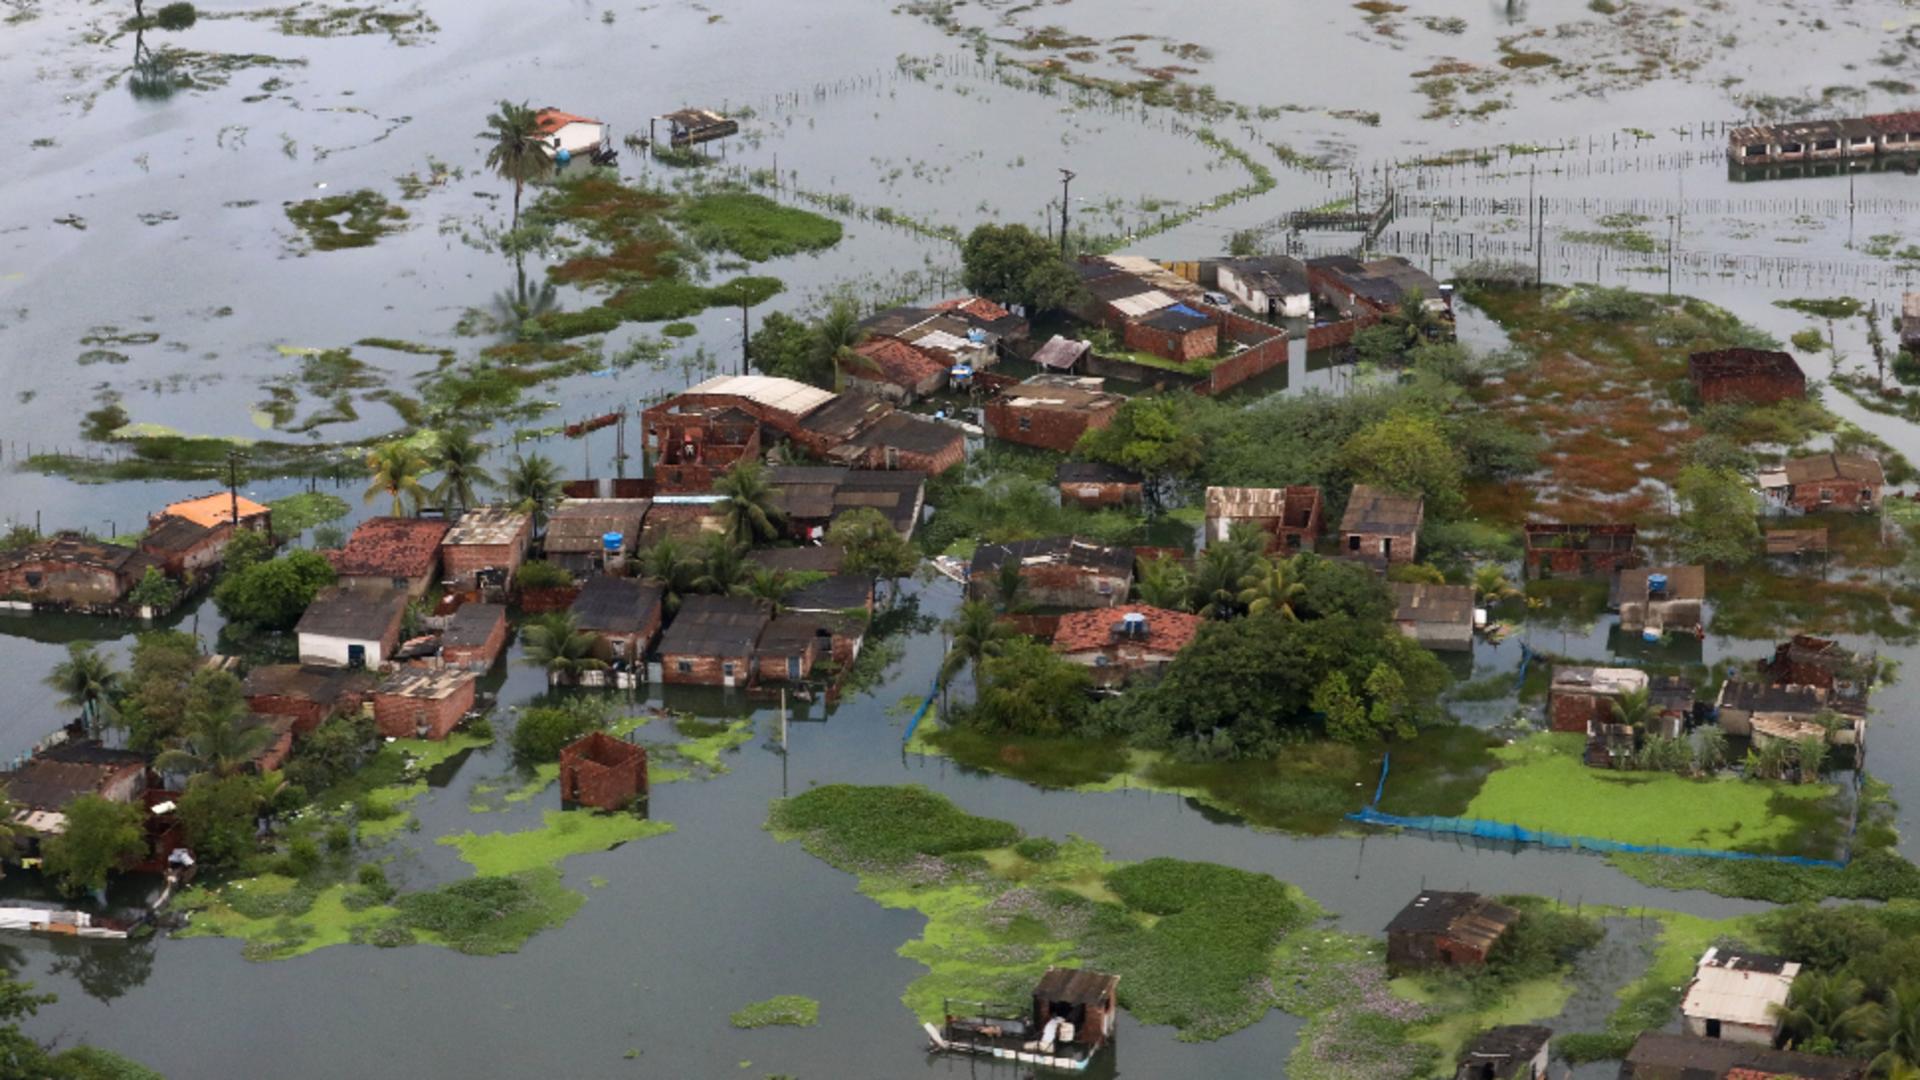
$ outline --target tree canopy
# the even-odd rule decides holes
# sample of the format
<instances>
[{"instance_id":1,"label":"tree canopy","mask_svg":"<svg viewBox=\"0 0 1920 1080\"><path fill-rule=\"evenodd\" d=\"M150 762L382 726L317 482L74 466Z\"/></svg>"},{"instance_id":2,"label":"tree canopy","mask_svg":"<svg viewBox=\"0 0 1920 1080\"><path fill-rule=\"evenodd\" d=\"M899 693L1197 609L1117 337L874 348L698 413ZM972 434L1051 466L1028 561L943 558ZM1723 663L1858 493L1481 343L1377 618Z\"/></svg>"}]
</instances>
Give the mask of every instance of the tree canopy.
<instances>
[{"instance_id":1,"label":"tree canopy","mask_svg":"<svg viewBox=\"0 0 1920 1080\"><path fill-rule=\"evenodd\" d=\"M1373 485L1391 491L1421 495L1429 516L1444 517L1458 512L1464 505L1463 466L1453 442L1441 424L1429 416L1411 411L1398 411L1361 429L1345 442L1340 457L1355 483Z\"/></svg>"},{"instance_id":2,"label":"tree canopy","mask_svg":"<svg viewBox=\"0 0 1920 1080\"><path fill-rule=\"evenodd\" d=\"M83 795L66 806L64 831L47 839L42 847L44 873L55 880L63 892L73 895L104 890L110 873L147 852L143 811L132 804L113 802L95 795Z\"/></svg>"},{"instance_id":3,"label":"tree canopy","mask_svg":"<svg viewBox=\"0 0 1920 1080\"><path fill-rule=\"evenodd\" d=\"M296 549L287 554L227 576L214 591L213 598L217 608L230 621L269 631L289 631L322 589L334 582L336 575L330 563L318 553Z\"/></svg>"},{"instance_id":4,"label":"tree canopy","mask_svg":"<svg viewBox=\"0 0 1920 1080\"><path fill-rule=\"evenodd\" d=\"M1678 555L1687 562L1735 566L1747 564L1757 556L1761 540L1758 522L1759 503L1744 477L1730 469L1695 464L1681 470L1674 489L1680 505L1675 541Z\"/></svg>"},{"instance_id":5,"label":"tree canopy","mask_svg":"<svg viewBox=\"0 0 1920 1080\"><path fill-rule=\"evenodd\" d=\"M962 245L963 282L969 290L996 302L1021 305L1030 313L1068 308L1080 294L1079 275L1062 260L1055 245L1021 224L1003 225L984 224L976 227Z\"/></svg>"}]
</instances>

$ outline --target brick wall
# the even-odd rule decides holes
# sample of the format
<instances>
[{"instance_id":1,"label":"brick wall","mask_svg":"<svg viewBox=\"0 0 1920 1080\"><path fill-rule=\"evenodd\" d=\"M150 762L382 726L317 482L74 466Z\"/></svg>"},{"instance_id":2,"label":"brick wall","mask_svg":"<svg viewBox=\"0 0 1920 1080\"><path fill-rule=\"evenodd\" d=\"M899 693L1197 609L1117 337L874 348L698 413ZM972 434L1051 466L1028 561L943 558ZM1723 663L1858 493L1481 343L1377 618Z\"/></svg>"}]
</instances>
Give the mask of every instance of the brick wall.
<instances>
[{"instance_id":1,"label":"brick wall","mask_svg":"<svg viewBox=\"0 0 1920 1080\"><path fill-rule=\"evenodd\" d=\"M562 749L560 760L560 789L563 802L609 810L621 809L647 794L649 789L648 758L645 749L596 732Z\"/></svg>"},{"instance_id":2,"label":"brick wall","mask_svg":"<svg viewBox=\"0 0 1920 1080\"><path fill-rule=\"evenodd\" d=\"M517 571L525 555L527 535L523 532L518 542L496 545L448 545L441 550L444 576L462 586L473 586L476 572L489 567L505 569L510 577Z\"/></svg>"},{"instance_id":3,"label":"brick wall","mask_svg":"<svg viewBox=\"0 0 1920 1080\"><path fill-rule=\"evenodd\" d=\"M442 661L451 666L459 666L481 671L491 668L505 648L509 634L508 619L499 620L485 641L479 646L447 646L442 649Z\"/></svg>"},{"instance_id":4,"label":"brick wall","mask_svg":"<svg viewBox=\"0 0 1920 1080\"><path fill-rule=\"evenodd\" d=\"M1805 398L1805 378L1757 373L1752 375L1699 378L1694 379L1697 395L1704 404L1726 401L1742 402L1765 405L1777 402Z\"/></svg>"},{"instance_id":5,"label":"brick wall","mask_svg":"<svg viewBox=\"0 0 1920 1080\"><path fill-rule=\"evenodd\" d=\"M1196 392L1209 395L1220 393L1276 368L1285 366L1288 361L1288 343L1284 335L1267 340L1217 364L1208 375L1207 379L1195 387Z\"/></svg>"},{"instance_id":6,"label":"brick wall","mask_svg":"<svg viewBox=\"0 0 1920 1080\"><path fill-rule=\"evenodd\" d=\"M474 705L477 681L468 677L450 694L440 699L417 698L376 692L373 699L376 726L383 737L414 738L423 724L427 728L425 738L442 740Z\"/></svg>"},{"instance_id":7,"label":"brick wall","mask_svg":"<svg viewBox=\"0 0 1920 1080\"><path fill-rule=\"evenodd\" d=\"M1587 733L1591 721L1610 722L1612 717L1611 699L1588 693L1554 691L1550 697L1549 710L1552 729L1558 732Z\"/></svg>"},{"instance_id":8,"label":"brick wall","mask_svg":"<svg viewBox=\"0 0 1920 1080\"><path fill-rule=\"evenodd\" d=\"M1104 482L1063 482L1058 485L1062 503L1094 509L1142 505L1144 500L1143 485L1136 483Z\"/></svg>"},{"instance_id":9,"label":"brick wall","mask_svg":"<svg viewBox=\"0 0 1920 1080\"><path fill-rule=\"evenodd\" d=\"M724 659L720 657L662 654L662 681L668 684L726 686L725 664L731 662L734 666L733 686L744 687L750 684L752 672L752 656L743 655ZM686 670L682 670L682 664L686 664Z\"/></svg>"},{"instance_id":10,"label":"brick wall","mask_svg":"<svg viewBox=\"0 0 1920 1080\"><path fill-rule=\"evenodd\" d=\"M1527 553L1527 567L1532 573L1556 576L1607 576L1619 569L1635 565L1638 555L1632 551L1594 551L1570 549L1538 548Z\"/></svg>"},{"instance_id":11,"label":"brick wall","mask_svg":"<svg viewBox=\"0 0 1920 1080\"><path fill-rule=\"evenodd\" d=\"M294 733L302 735L309 733L322 724L332 710L326 706L310 700L273 695L259 695L246 697L247 708L254 714L265 716L288 717L294 721Z\"/></svg>"},{"instance_id":12,"label":"brick wall","mask_svg":"<svg viewBox=\"0 0 1920 1080\"><path fill-rule=\"evenodd\" d=\"M1104 427L1112 421L1115 410L1101 410L1097 413L1075 410L1028 407L1015 408L1003 399L996 399L984 408L985 426L991 436L1010 442L1064 453L1071 451L1084 431Z\"/></svg>"},{"instance_id":13,"label":"brick wall","mask_svg":"<svg viewBox=\"0 0 1920 1080\"><path fill-rule=\"evenodd\" d=\"M1125 323L1122 338L1128 349L1149 353L1182 363L1213 355L1218 351L1220 330L1217 323L1182 333L1153 326L1140 322Z\"/></svg>"},{"instance_id":14,"label":"brick wall","mask_svg":"<svg viewBox=\"0 0 1920 1080\"><path fill-rule=\"evenodd\" d=\"M569 609L581 590L578 586L534 589L523 589L518 592L516 602L521 611L527 614L542 614Z\"/></svg>"},{"instance_id":15,"label":"brick wall","mask_svg":"<svg viewBox=\"0 0 1920 1080\"><path fill-rule=\"evenodd\" d=\"M1878 503L1877 489L1854 481L1837 480L1826 484L1795 485L1788 500L1790 506L1809 512L1822 510L1853 511L1872 508Z\"/></svg>"},{"instance_id":16,"label":"brick wall","mask_svg":"<svg viewBox=\"0 0 1920 1080\"><path fill-rule=\"evenodd\" d=\"M789 682L789 653L783 651L778 654L761 653L755 658L756 676L758 682ZM817 650L811 643L796 654L800 660L799 679L809 678L817 658Z\"/></svg>"},{"instance_id":17,"label":"brick wall","mask_svg":"<svg viewBox=\"0 0 1920 1080\"><path fill-rule=\"evenodd\" d=\"M111 570L59 562L42 561L23 564L8 571L0 571L0 595L11 595L33 600L84 606L117 604L132 586L132 581L123 581ZM28 574L38 575L39 584L29 584Z\"/></svg>"},{"instance_id":18,"label":"brick wall","mask_svg":"<svg viewBox=\"0 0 1920 1080\"><path fill-rule=\"evenodd\" d=\"M1324 325L1311 327L1308 331L1307 346L1311 352L1350 344L1358 331L1374 325L1382 320L1379 314L1370 311L1361 313L1355 317Z\"/></svg>"}]
</instances>

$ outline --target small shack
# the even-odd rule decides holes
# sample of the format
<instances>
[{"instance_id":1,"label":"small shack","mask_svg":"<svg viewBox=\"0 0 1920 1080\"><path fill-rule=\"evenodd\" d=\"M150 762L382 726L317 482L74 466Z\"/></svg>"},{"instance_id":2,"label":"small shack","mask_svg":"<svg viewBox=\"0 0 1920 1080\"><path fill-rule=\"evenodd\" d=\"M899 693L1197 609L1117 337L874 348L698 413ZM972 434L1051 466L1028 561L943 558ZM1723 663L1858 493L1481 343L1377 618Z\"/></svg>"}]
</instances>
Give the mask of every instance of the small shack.
<instances>
[{"instance_id":1,"label":"small shack","mask_svg":"<svg viewBox=\"0 0 1920 1080\"><path fill-rule=\"evenodd\" d=\"M357 526L342 549L326 552L341 585L352 589L403 590L409 597L422 597L436 580L441 563L440 548L450 526L443 520L375 516Z\"/></svg>"},{"instance_id":2,"label":"small shack","mask_svg":"<svg viewBox=\"0 0 1920 1080\"><path fill-rule=\"evenodd\" d=\"M333 585L318 594L295 626L301 663L376 668L391 658L399 639L402 624L409 601L409 593L400 589L356 589Z\"/></svg>"},{"instance_id":3,"label":"small shack","mask_svg":"<svg viewBox=\"0 0 1920 1080\"><path fill-rule=\"evenodd\" d=\"M1354 485L1342 520L1340 550L1345 557L1379 564L1410 563L1415 559L1419 534L1424 514L1423 499L1416 495L1403 495L1389 492L1367 485Z\"/></svg>"},{"instance_id":4,"label":"small shack","mask_svg":"<svg viewBox=\"0 0 1920 1080\"><path fill-rule=\"evenodd\" d=\"M984 425L989 435L1009 442L1065 453L1071 451L1084 433L1109 426L1126 398L1106 391L1104 379L1043 373L1002 390L983 410Z\"/></svg>"},{"instance_id":5,"label":"small shack","mask_svg":"<svg viewBox=\"0 0 1920 1080\"><path fill-rule=\"evenodd\" d=\"M488 603L467 603L458 608L450 617L441 637L441 661L448 666L483 672L492 668L504 651L509 637L508 613L504 605Z\"/></svg>"},{"instance_id":6,"label":"small shack","mask_svg":"<svg viewBox=\"0 0 1920 1080\"><path fill-rule=\"evenodd\" d=\"M445 535L442 546L445 579L462 589L483 586L503 588L512 580L526 556L532 533L532 515L506 507L480 507L465 511Z\"/></svg>"},{"instance_id":7,"label":"small shack","mask_svg":"<svg viewBox=\"0 0 1920 1080\"><path fill-rule=\"evenodd\" d=\"M1131 550L1065 536L978 546L969 566L967 584L969 596L977 600L993 596L997 589L1002 565L1017 564L1021 581L1020 599L1039 606L1080 609L1108 606L1124 601L1131 590L1135 557Z\"/></svg>"},{"instance_id":8,"label":"small shack","mask_svg":"<svg viewBox=\"0 0 1920 1080\"><path fill-rule=\"evenodd\" d=\"M1613 704L1628 694L1649 691L1650 681L1647 673L1639 669L1557 665L1553 671L1549 692L1548 709L1551 727L1553 731L1592 735L1601 727L1615 722Z\"/></svg>"},{"instance_id":9,"label":"small shack","mask_svg":"<svg viewBox=\"0 0 1920 1080\"><path fill-rule=\"evenodd\" d=\"M1140 473L1114 465L1086 462L1062 462L1055 470L1056 483L1063 503L1090 509L1137 507L1144 504L1144 478Z\"/></svg>"},{"instance_id":10,"label":"small shack","mask_svg":"<svg viewBox=\"0 0 1920 1080\"><path fill-rule=\"evenodd\" d=\"M737 122L713 110L704 108L686 108L654 117L649 126L650 138L657 139L656 123L663 122L667 124L669 145L675 149L682 149L735 134L740 130Z\"/></svg>"},{"instance_id":11,"label":"small shack","mask_svg":"<svg viewBox=\"0 0 1920 1080\"><path fill-rule=\"evenodd\" d=\"M1670 633L1698 634L1703 632L1703 607L1706 597L1706 574L1704 566L1664 566L1623 569L1615 575L1608 607L1618 612L1620 630L1655 635Z\"/></svg>"},{"instance_id":12,"label":"small shack","mask_svg":"<svg viewBox=\"0 0 1920 1080\"><path fill-rule=\"evenodd\" d=\"M1471 892L1423 891L1387 925L1387 960L1390 970L1402 971L1450 967L1472 967L1484 965L1491 951L1520 915L1518 911Z\"/></svg>"},{"instance_id":13,"label":"small shack","mask_svg":"<svg viewBox=\"0 0 1920 1080\"><path fill-rule=\"evenodd\" d=\"M1753 405L1764 405L1789 400L1803 399L1806 395L1806 377L1792 355L1781 351L1744 348L1731 348L1690 354L1689 376L1695 394L1701 403L1737 402Z\"/></svg>"},{"instance_id":14,"label":"small shack","mask_svg":"<svg viewBox=\"0 0 1920 1080\"><path fill-rule=\"evenodd\" d=\"M1308 318L1312 313L1312 299L1306 263L1285 254L1221 260L1217 268L1217 282L1220 290L1236 299L1259 316L1265 318Z\"/></svg>"},{"instance_id":15,"label":"small shack","mask_svg":"<svg viewBox=\"0 0 1920 1080\"><path fill-rule=\"evenodd\" d=\"M644 747L613 737L602 731L594 731L561 749L559 763L560 792L563 805L585 806L607 811L623 809L649 795L648 755Z\"/></svg>"},{"instance_id":16,"label":"small shack","mask_svg":"<svg viewBox=\"0 0 1920 1080\"><path fill-rule=\"evenodd\" d=\"M1083 340L1068 339L1061 335L1055 334L1035 351L1031 359L1032 363L1043 370L1057 372L1071 372L1082 362L1091 350L1091 343Z\"/></svg>"},{"instance_id":17,"label":"small shack","mask_svg":"<svg viewBox=\"0 0 1920 1080\"><path fill-rule=\"evenodd\" d=\"M1455 1080L1546 1080L1552 1031L1548 1028L1534 1025L1507 1025L1493 1028L1477 1036L1471 1041L1458 1059Z\"/></svg>"},{"instance_id":18,"label":"small shack","mask_svg":"<svg viewBox=\"0 0 1920 1080\"><path fill-rule=\"evenodd\" d=\"M1833 745L1858 745L1865 731L1865 715L1848 715L1835 708L1826 689L1814 686L1794 685L1771 685L1731 678L1723 684L1717 701L1717 714L1721 729L1729 735L1751 738L1757 746L1779 739L1793 741L1816 736ZM1828 714L1825 724L1820 721L1823 714Z\"/></svg>"},{"instance_id":19,"label":"small shack","mask_svg":"<svg viewBox=\"0 0 1920 1080\"><path fill-rule=\"evenodd\" d=\"M1885 482L1884 470L1876 458L1859 454L1829 452L1789 459L1782 470L1762 475L1761 486L1768 497L1789 508L1803 512L1832 511L1877 512Z\"/></svg>"},{"instance_id":20,"label":"small shack","mask_svg":"<svg viewBox=\"0 0 1920 1080\"><path fill-rule=\"evenodd\" d=\"M1118 976L1088 971L1054 968L1046 972L1034 989L1029 1006L946 1000L944 1028L923 1025L934 1051L977 1055L1074 1072L1085 1071L1098 1053L1114 1039L1118 1013L1117 990Z\"/></svg>"},{"instance_id":21,"label":"small shack","mask_svg":"<svg viewBox=\"0 0 1920 1080\"><path fill-rule=\"evenodd\" d=\"M1268 551L1311 551L1318 542L1323 528L1322 496L1319 487L1292 484L1282 488L1208 487L1205 493L1205 534L1209 543L1225 541L1236 523L1249 522L1269 535Z\"/></svg>"},{"instance_id":22,"label":"small shack","mask_svg":"<svg viewBox=\"0 0 1920 1080\"><path fill-rule=\"evenodd\" d=\"M1566 523L1529 522L1524 525L1525 548L1524 571L1529 578L1609 576L1623 568L1632 566L1637 559L1635 547L1638 526L1628 523L1572 524Z\"/></svg>"},{"instance_id":23,"label":"small shack","mask_svg":"<svg viewBox=\"0 0 1920 1080\"><path fill-rule=\"evenodd\" d=\"M1090 667L1096 688L1114 690L1136 677L1159 675L1194 638L1206 620L1197 615L1141 605L1129 604L1068 613L1061 617L1053 636L1052 649L1067 660Z\"/></svg>"},{"instance_id":24,"label":"small shack","mask_svg":"<svg viewBox=\"0 0 1920 1080\"><path fill-rule=\"evenodd\" d=\"M1680 1008L1685 1034L1708 1039L1721 1039L1773 1047L1783 1027L1781 1013L1786 1007L1792 985L1802 965L1773 956L1741 954L1711 946L1703 955L1685 991Z\"/></svg>"},{"instance_id":25,"label":"small shack","mask_svg":"<svg viewBox=\"0 0 1920 1080\"><path fill-rule=\"evenodd\" d=\"M1619 1073L1620 1080L1863 1080L1868 1074L1868 1062L1814 1055L1749 1043L1657 1032L1641 1033L1624 1060Z\"/></svg>"},{"instance_id":26,"label":"small shack","mask_svg":"<svg viewBox=\"0 0 1920 1080\"><path fill-rule=\"evenodd\" d=\"M1402 633L1427 648L1439 651L1471 651L1475 621L1475 596L1472 586L1464 586L1393 582L1388 585L1396 605L1395 621Z\"/></svg>"},{"instance_id":27,"label":"small shack","mask_svg":"<svg viewBox=\"0 0 1920 1080\"><path fill-rule=\"evenodd\" d=\"M19 604L41 604L81 610L116 610L151 567L157 569L161 563L152 556L129 545L112 544L77 534L65 534L0 553L0 596Z\"/></svg>"},{"instance_id":28,"label":"small shack","mask_svg":"<svg viewBox=\"0 0 1920 1080\"><path fill-rule=\"evenodd\" d=\"M601 575L587 578L570 608L577 629L597 635L595 656L603 661L619 663L642 661L660 631L664 615L664 593L662 587L632 579Z\"/></svg>"},{"instance_id":29,"label":"small shack","mask_svg":"<svg viewBox=\"0 0 1920 1080\"><path fill-rule=\"evenodd\" d=\"M769 619L765 606L755 598L699 595L687 596L659 643L663 683L734 687L750 684L756 644Z\"/></svg>"},{"instance_id":30,"label":"small shack","mask_svg":"<svg viewBox=\"0 0 1920 1080\"><path fill-rule=\"evenodd\" d=\"M435 670L403 669L380 684L372 696L376 727L384 737L442 740L476 705L477 678L472 672L449 668Z\"/></svg>"}]
</instances>

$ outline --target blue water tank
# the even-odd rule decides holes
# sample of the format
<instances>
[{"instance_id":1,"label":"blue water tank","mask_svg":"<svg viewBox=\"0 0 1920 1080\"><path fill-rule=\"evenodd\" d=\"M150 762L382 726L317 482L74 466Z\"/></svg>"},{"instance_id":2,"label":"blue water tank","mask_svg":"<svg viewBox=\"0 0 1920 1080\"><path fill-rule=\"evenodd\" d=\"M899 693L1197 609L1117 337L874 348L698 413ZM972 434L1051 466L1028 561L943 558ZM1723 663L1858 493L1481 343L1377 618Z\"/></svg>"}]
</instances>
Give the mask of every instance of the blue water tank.
<instances>
[{"instance_id":1,"label":"blue water tank","mask_svg":"<svg viewBox=\"0 0 1920 1080\"><path fill-rule=\"evenodd\" d=\"M615 555L620 553L624 545L624 534L616 531L610 531L602 535L603 550L610 555Z\"/></svg>"},{"instance_id":2,"label":"blue water tank","mask_svg":"<svg viewBox=\"0 0 1920 1080\"><path fill-rule=\"evenodd\" d=\"M971 328L968 332L968 340L973 343L977 344L984 343L986 339L985 332L978 328Z\"/></svg>"},{"instance_id":3,"label":"blue water tank","mask_svg":"<svg viewBox=\"0 0 1920 1080\"><path fill-rule=\"evenodd\" d=\"M571 154L569 150L562 148L557 151L555 155L556 162L560 165L566 165L571 160Z\"/></svg>"},{"instance_id":4,"label":"blue water tank","mask_svg":"<svg viewBox=\"0 0 1920 1080\"><path fill-rule=\"evenodd\" d=\"M1668 575L1661 573L1652 573L1648 575L1647 584L1649 593L1665 593L1668 583Z\"/></svg>"}]
</instances>

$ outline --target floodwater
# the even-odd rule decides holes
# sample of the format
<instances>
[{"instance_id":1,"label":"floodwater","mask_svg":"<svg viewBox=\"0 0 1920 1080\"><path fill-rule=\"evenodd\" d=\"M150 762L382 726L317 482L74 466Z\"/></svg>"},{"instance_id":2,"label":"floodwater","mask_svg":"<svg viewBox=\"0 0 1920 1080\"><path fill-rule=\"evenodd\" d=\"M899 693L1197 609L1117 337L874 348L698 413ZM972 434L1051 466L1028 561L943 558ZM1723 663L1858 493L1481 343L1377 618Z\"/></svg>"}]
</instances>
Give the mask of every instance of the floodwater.
<instances>
[{"instance_id":1,"label":"floodwater","mask_svg":"<svg viewBox=\"0 0 1920 1080\"><path fill-rule=\"evenodd\" d=\"M1897 172L1736 184L1700 126L1749 116L1748 96L1824 100L1821 115L1907 107L1920 59L1907 41L1915 16L1895 0L1844 7L1749 2L1657 24L1600 18L1581 0L1440 0L1376 19L1340 4L1230 0L1198 10L1135 0L894 6L877 0L385 4L430 15L432 27L326 37L283 33L274 14L215 0L190 30L148 33L138 45L253 58L227 71L189 56L202 84L157 101L129 94L126 3L10 0L0 11L0 84L8 93L0 239L0 520L107 531L138 528L151 508L210 487L197 481L86 485L14 470L28 450L81 449L80 414L113 399L137 422L204 436L261 438L266 383L298 368L280 347L331 348L378 336L476 353L454 325L514 284L511 262L468 239L505 221L508 189L481 174L477 130L501 97L605 117L619 136L644 131L646 117L691 104L753 111L706 174L776 173L785 192L847 200L846 239L831 251L764 264L789 290L764 308L804 312L839 285L872 304L951 291L958 260L950 243L873 217L878 208L936 227L1055 220L1061 167L1073 169L1073 226L1159 258L1210 256L1241 230L1281 244L1274 220L1361 191L1369 206L1391 186L1407 203L1379 243L1446 274L1471 258L1539 264L1548 279L1665 288L1671 235L1674 289L1716 302L1782 339L1809 323L1772 300L1850 294L1889 308L1910 272L1873 237L1900 236L1920 208L1915 180ZM340 946L284 963L248 964L232 940L164 940L132 946L12 941L0 960L62 997L29 1025L35 1036L102 1043L178 1077L259 1075L878 1076L972 1072L966 1063L927 1060L899 994L921 969L893 951L920 931L917 915L877 908L843 875L761 831L768 800L823 782L919 782L1036 834L1088 836L1122 860L1169 853L1265 871L1302 886L1352 930L1374 932L1422 885L1544 893L1591 903L1729 915L1757 905L1643 888L1592 857L1490 850L1422 838L1296 839L1250 829L1165 795L1052 793L900 753L901 723L887 708L928 686L938 635L920 634L880 688L791 731L786 755L770 750L771 713L722 778L661 788L651 810L676 832L564 864L568 883L589 898L576 918L505 958ZM738 361L738 316L715 309L663 361L541 387L544 427L654 396ZM0 670L16 690L0 726L0 758L22 753L63 718L39 679L72 639L126 648L128 624L0 619ZM1281 1074L1299 1024L1277 1014L1216 1044L1178 1044L1169 1030L1124 1026L1114 1064L1126 1076ZM464 872L437 835L527 826L542 804L474 815L465 792L507 767L498 750L476 755L416 807L424 825L392 872L410 888ZM363 188L375 189L408 211L404 229L362 249L311 252L283 213L286 203ZM1246 111L1217 116L1121 101L990 62L1058 58L1063 71L1130 80L1159 65ZM1920 784L1920 754L1904 741L1905 687L1883 695L1872 765L1903 794ZM780 992L821 999L817 1029L733 1031L728 1012ZM1453 61L1498 77L1437 117L1413 73ZM1621 212L1642 216L1657 253L1625 252L1567 238ZM1272 189L1214 206L1251 176L1198 140L1204 127L1274 173ZM321 442L372 437L404 426L388 407L363 401L358 420L319 428ZM1916 431L1828 394L1838 412L1919 457ZM611 472L611 437L544 447L570 469ZM1444 167L1407 164L1444 151L1512 145L1560 150ZM1300 352L1271 392L1342 386ZM1610 656L1606 620L1551 642L1573 656ZM426 369L431 357L360 349L393 382ZM685 176L624 150L622 172L667 184ZM929 616L951 610L953 587L939 582L910 588ZM1479 649L1475 674L1516 668L1517 644ZM538 675L515 666L501 696L511 706L539 692ZM244 494L263 501L303 489L300 481L249 478ZM1703 659L1754 656L1761 643L1708 639ZM1561 66L1502 68L1503 49L1563 57ZM1528 199L1549 198L1541 251L1530 246ZM212 643L219 620L204 604L179 623ZM1029 49L1016 43L1050 27L1087 42ZM1296 238L1306 252L1350 249L1350 233ZM454 171L407 199L398 178L432 175L434 160ZM1903 662L1920 659L1910 642L1854 641ZM1332 162L1324 172L1291 167L1274 147ZM740 715L745 700L699 699L703 714ZM1842 352L1866 347L1857 320L1838 328ZM608 356L648 329L627 327L606 342ZM1467 317L1474 341L1496 343L1498 330ZM493 465L503 465L513 432L499 428Z\"/></svg>"}]
</instances>

